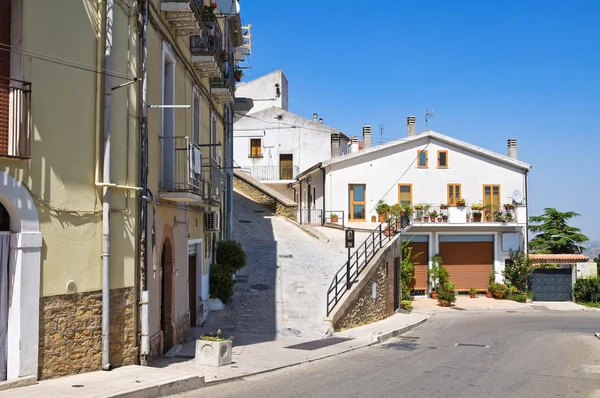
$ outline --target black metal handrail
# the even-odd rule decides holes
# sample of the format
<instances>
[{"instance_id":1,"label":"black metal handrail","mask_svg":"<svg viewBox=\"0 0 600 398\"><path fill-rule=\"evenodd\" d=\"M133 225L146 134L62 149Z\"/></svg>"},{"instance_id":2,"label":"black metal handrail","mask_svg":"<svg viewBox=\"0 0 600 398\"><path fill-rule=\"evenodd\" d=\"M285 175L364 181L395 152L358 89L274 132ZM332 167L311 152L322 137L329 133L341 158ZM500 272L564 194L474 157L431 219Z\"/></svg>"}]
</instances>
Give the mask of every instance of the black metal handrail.
<instances>
[{"instance_id":1,"label":"black metal handrail","mask_svg":"<svg viewBox=\"0 0 600 398\"><path fill-rule=\"evenodd\" d=\"M350 256L344 264L335 275L327 291L327 317L340 301L344 294L349 291L353 283L357 282L359 276L374 257L393 237L397 231L402 230L410 225L410 218L405 215L400 216L392 215L387 221L380 224Z\"/></svg>"}]
</instances>

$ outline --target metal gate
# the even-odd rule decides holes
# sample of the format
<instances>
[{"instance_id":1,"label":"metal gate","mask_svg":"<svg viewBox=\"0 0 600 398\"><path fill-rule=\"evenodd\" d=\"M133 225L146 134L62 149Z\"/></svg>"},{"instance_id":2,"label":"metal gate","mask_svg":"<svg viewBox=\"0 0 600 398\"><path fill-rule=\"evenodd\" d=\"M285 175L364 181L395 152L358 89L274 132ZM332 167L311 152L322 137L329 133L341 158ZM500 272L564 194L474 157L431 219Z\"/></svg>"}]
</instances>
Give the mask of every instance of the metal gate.
<instances>
[{"instance_id":1,"label":"metal gate","mask_svg":"<svg viewBox=\"0 0 600 398\"><path fill-rule=\"evenodd\" d=\"M323 225L323 213L321 209L307 208L305 209L298 209L297 222L300 224L304 224L320 226Z\"/></svg>"},{"instance_id":2,"label":"metal gate","mask_svg":"<svg viewBox=\"0 0 600 398\"><path fill-rule=\"evenodd\" d=\"M571 267L567 268L543 269L536 269L532 274L530 280L530 288L533 293L533 299L536 301L572 301L572 285L573 277Z\"/></svg>"}]
</instances>

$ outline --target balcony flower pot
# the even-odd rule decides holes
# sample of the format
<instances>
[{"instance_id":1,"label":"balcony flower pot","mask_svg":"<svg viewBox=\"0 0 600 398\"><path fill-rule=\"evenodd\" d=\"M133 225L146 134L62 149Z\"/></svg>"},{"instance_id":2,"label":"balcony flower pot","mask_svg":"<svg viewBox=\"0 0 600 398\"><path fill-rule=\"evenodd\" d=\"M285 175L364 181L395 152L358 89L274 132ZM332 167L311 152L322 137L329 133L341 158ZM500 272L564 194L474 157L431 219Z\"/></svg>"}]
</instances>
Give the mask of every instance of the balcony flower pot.
<instances>
[{"instance_id":1,"label":"balcony flower pot","mask_svg":"<svg viewBox=\"0 0 600 398\"><path fill-rule=\"evenodd\" d=\"M371 218L371 222L376 222L376 218L377 220L376 216L373 215Z\"/></svg>"},{"instance_id":2,"label":"balcony flower pot","mask_svg":"<svg viewBox=\"0 0 600 398\"><path fill-rule=\"evenodd\" d=\"M415 217L414 220L414 222L416 222L420 223L422 221L420 217Z\"/></svg>"},{"instance_id":3,"label":"balcony flower pot","mask_svg":"<svg viewBox=\"0 0 600 398\"><path fill-rule=\"evenodd\" d=\"M496 298L502 300L504 296L504 292L497 292L496 294Z\"/></svg>"},{"instance_id":4,"label":"balcony flower pot","mask_svg":"<svg viewBox=\"0 0 600 398\"><path fill-rule=\"evenodd\" d=\"M331 218L331 222L333 223L337 223L339 219L337 215L333 214L329 217Z\"/></svg>"},{"instance_id":5,"label":"balcony flower pot","mask_svg":"<svg viewBox=\"0 0 600 398\"><path fill-rule=\"evenodd\" d=\"M378 214L378 222L385 222L386 220L386 214Z\"/></svg>"},{"instance_id":6,"label":"balcony flower pot","mask_svg":"<svg viewBox=\"0 0 600 398\"><path fill-rule=\"evenodd\" d=\"M456 206L459 207L465 207L466 205L466 201L463 199L459 199L458 201L457 199Z\"/></svg>"},{"instance_id":7,"label":"balcony flower pot","mask_svg":"<svg viewBox=\"0 0 600 398\"><path fill-rule=\"evenodd\" d=\"M424 216L423 219L424 222L429 222L430 218L429 216Z\"/></svg>"},{"instance_id":8,"label":"balcony flower pot","mask_svg":"<svg viewBox=\"0 0 600 398\"><path fill-rule=\"evenodd\" d=\"M488 298L492 298L493 296L492 292L490 291L486 291L486 297Z\"/></svg>"},{"instance_id":9,"label":"balcony flower pot","mask_svg":"<svg viewBox=\"0 0 600 398\"><path fill-rule=\"evenodd\" d=\"M443 222L443 217L437 217L437 222Z\"/></svg>"},{"instance_id":10,"label":"balcony flower pot","mask_svg":"<svg viewBox=\"0 0 600 398\"><path fill-rule=\"evenodd\" d=\"M481 222L482 217L482 213L480 212L475 212L472 214L473 218L473 222Z\"/></svg>"},{"instance_id":11,"label":"balcony flower pot","mask_svg":"<svg viewBox=\"0 0 600 398\"><path fill-rule=\"evenodd\" d=\"M448 217L449 219L448 215L444 215L443 217L442 215L442 222L448 222Z\"/></svg>"},{"instance_id":12,"label":"balcony flower pot","mask_svg":"<svg viewBox=\"0 0 600 398\"><path fill-rule=\"evenodd\" d=\"M195 364L202 365L213 366L217 367L231 364L232 354L232 339L225 339L220 337L220 329L216 335L208 335L202 336L196 341L195 360Z\"/></svg>"},{"instance_id":13,"label":"balcony flower pot","mask_svg":"<svg viewBox=\"0 0 600 398\"><path fill-rule=\"evenodd\" d=\"M385 236L389 236L387 237L394 235L394 228L390 227L386 228L385 228L384 232Z\"/></svg>"}]
</instances>

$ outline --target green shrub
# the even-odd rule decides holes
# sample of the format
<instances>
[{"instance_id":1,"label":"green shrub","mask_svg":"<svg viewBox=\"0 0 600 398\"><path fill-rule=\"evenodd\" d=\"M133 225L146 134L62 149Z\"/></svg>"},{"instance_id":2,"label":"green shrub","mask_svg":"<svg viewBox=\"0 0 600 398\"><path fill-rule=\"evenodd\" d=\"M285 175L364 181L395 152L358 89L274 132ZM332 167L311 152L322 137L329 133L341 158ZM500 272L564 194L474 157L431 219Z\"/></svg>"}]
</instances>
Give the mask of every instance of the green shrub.
<instances>
[{"instance_id":1,"label":"green shrub","mask_svg":"<svg viewBox=\"0 0 600 398\"><path fill-rule=\"evenodd\" d=\"M511 285L517 288L519 292L526 291L530 275L533 271L532 261L527 254L521 251L511 252L510 258L501 274L509 281Z\"/></svg>"},{"instance_id":2,"label":"green shrub","mask_svg":"<svg viewBox=\"0 0 600 398\"><path fill-rule=\"evenodd\" d=\"M401 303L401 308L405 310L410 311L412 310L412 301L408 300L402 300Z\"/></svg>"},{"instance_id":3,"label":"green shrub","mask_svg":"<svg viewBox=\"0 0 600 398\"><path fill-rule=\"evenodd\" d=\"M591 277L579 279L576 281L573 292L575 300L578 302L582 302L595 303L600 301L600 279L599 275L594 277Z\"/></svg>"},{"instance_id":4,"label":"green shrub","mask_svg":"<svg viewBox=\"0 0 600 398\"><path fill-rule=\"evenodd\" d=\"M228 303L233 295L233 290L235 282L233 276L235 269L229 265L213 264L210 269L210 293L211 297L220 299L224 303Z\"/></svg>"},{"instance_id":5,"label":"green shrub","mask_svg":"<svg viewBox=\"0 0 600 398\"><path fill-rule=\"evenodd\" d=\"M412 247L409 246L410 241L406 241L402 243L402 257L400 273L401 273L401 280L402 298L410 298L410 285L414 276L414 264L412 260L420 254L412 255Z\"/></svg>"},{"instance_id":6,"label":"green shrub","mask_svg":"<svg viewBox=\"0 0 600 398\"><path fill-rule=\"evenodd\" d=\"M242 248L241 244L235 241L221 241L217 243L216 258L216 263L221 264L228 265L234 268L234 272L239 270L243 268L246 264L246 254Z\"/></svg>"},{"instance_id":7,"label":"green shrub","mask_svg":"<svg viewBox=\"0 0 600 398\"><path fill-rule=\"evenodd\" d=\"M527 300L526 296L522 294L519 293L519 294L512 295L510 298L515 301L521 303L525 303Z\"/></svg>"},{"instance_id":8,"label":"green shrub","mask_svg":"<svg viewBox=\"0 0 600 398\"><path fill-rule=\"evenodd\" d=\"M438 301L441 302L453 303L456 301L455 284L450 282L445 282L442 286L438 287Z\"/></svg>"}]
</instances>

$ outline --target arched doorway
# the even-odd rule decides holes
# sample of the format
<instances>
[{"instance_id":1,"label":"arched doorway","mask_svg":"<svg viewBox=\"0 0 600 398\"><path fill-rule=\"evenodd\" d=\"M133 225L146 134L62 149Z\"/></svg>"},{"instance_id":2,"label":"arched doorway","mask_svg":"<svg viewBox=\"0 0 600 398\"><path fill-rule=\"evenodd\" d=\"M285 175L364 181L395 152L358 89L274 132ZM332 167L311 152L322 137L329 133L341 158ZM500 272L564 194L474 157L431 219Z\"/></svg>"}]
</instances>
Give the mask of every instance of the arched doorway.
<instances>
[{"instance_id":1,"label":"arched doorway","mask_svg":"<svg viewBox=\"0 0 600 398\"><path fill-rule=\"evenodd\" d=\"M163 354L174 346L173 320L174 306L174 260L171 240L165 237L161 252L161 328L163 332L164 341L163 348Z\"/></svg>"},{"instance_id":2,"label":"arched doorway","mask_svg":"<svg viewBox=\"0 0 600 398\"><path fill-rule=\"evenodd\" d=\"M7 209L0 202L0 381L5 381L7 377L7 346L8 342L7 335L8 327L9 277L9 266L10 236L10 217Z\"/></svg>"}]
</instances>

